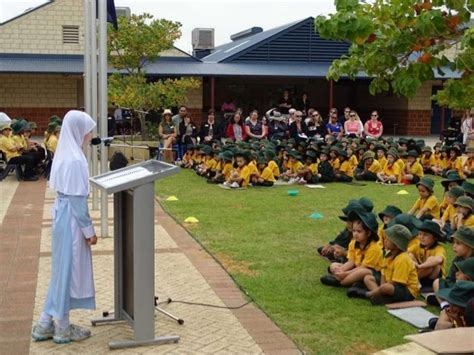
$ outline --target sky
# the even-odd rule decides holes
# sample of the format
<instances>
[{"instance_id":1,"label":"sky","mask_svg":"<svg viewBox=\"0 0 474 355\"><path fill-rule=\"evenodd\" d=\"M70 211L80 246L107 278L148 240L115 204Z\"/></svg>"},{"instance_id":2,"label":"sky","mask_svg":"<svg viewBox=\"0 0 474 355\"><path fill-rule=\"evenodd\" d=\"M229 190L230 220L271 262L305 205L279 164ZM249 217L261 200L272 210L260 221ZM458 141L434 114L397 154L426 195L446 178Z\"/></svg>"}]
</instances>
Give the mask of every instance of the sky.
<instances>
[{"instance_id":1,"label":"sky","mask_svg":"<svg viewBox=\"0 0 474 355\"><path fill-rule=\"evenodd\" d=\"M182 36L174 45L188 53L192 53L191 36L192 29L200 27L215 29L215 46L229 42L231 35L254 26L261 27L265 30L308 17L335 12L334 0L297 0L293 1L271 0L223 0L219 1L211 0L180 1L146 0L115 0L116 7L130 7L132 13L138 14L147 12L158 18L165 18L169 20L178 21L182 24ZM0 23L20 14L28 8L35 7L48 1L42 0L0 0Z\"/></svg>"}]
</instances>

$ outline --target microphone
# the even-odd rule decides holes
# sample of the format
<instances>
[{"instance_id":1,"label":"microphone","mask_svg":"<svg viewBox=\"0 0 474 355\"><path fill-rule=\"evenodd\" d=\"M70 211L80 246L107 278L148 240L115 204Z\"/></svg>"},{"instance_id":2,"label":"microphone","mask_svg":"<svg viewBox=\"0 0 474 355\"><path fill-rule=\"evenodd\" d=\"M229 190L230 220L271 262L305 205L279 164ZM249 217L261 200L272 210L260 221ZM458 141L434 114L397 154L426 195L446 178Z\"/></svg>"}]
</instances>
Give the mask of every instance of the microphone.
<instances>
[{"instance_id":1,"label":"microphone","mask_svg":"<svg viewBox=\"0 0 474 355\"><path fill-rule=\"evenodd\" d=\"M91 139L91 145L99 145L102 143L107 146L113 141L114 137L106 137L102 138L100 137L96 137Z\"/></svg>"}]
</instances>

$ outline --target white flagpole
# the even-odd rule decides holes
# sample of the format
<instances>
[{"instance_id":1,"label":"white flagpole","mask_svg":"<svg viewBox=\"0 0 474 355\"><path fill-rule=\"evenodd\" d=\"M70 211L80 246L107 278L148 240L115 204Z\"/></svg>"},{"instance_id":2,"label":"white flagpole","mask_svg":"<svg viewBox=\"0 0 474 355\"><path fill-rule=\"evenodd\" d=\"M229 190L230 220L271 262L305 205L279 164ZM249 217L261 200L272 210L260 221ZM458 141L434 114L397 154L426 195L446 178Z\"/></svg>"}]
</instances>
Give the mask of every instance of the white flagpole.
<instances>
[{"instance_id":1,"label":"white flagpole","mask_svg":"<svg viewBox=\"0 0 474 355\"><path fill-rule=\"evenodd\" d=\"M90 116L92 112L91 109L91 27L90 4L90 0L83 0L84 14L84 31L85 35L84 46L84 68L83 70L84 74L83 78L84 82L84 104L85 110ZM91 149L89 145L85 150L87 160L89 168L89 171L92 171L91 156Z\"/></svg>"},{"instance_id":2,"label":"white flagpole","mask_svg":"<svg viewBox=\"0 0 474 355\"><path fill-rule=\"evenodd\" d=\"M97 16L96 0L90 1L91 9L90 18L91 16L91 42L92 46L91 65L92 78L91 82L92 86L92 113L91 115L97 124L98 110L97 81L97 22L96 20ZM92 176L98 175L98 166L97 147L92 145L92 170L91 172ZM97 188L92 188L92 210L98 210L98 192ZM93 135L97 137L97 125L94 129Z\"/></svg>"},{"instance_id":3,"label":"white flagpole","mask_svg":"<svg viewBox=\"0 0 474 355\"><path fill-rule=\"evenodd\" d=\"M100 137L108 137L108 103L107 80L107 0L99 0L99 83L99 113L100 129L99 133ZM101 195L101 237L108 237L108 195L102 192ZM108 153L108 147L105 145L101 145L100 164L100 169L101 175L107 171Z\"/></svg>"}]
</instances>

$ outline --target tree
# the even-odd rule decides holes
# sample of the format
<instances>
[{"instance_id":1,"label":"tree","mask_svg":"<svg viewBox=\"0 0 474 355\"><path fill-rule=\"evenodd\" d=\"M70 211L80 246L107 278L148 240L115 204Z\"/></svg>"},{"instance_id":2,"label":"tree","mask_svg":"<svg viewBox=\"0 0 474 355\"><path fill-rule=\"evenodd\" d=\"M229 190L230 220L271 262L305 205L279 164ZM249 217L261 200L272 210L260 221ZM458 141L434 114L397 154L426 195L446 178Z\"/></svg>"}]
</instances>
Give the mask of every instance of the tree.
<instances>
[{"instance_id":1,"label":"tree","mask_svg":"<svg viewBox=\"0 0 474 355\"><path fill-rule=\"evenodd\" d=\"M119 17L119 30L115 31L110 25L108 32L108 54L109 62L118 71L109 76L108 87L109 102L132 109L132 114L140 120L142 137L146 139L147 135L145 129L145 117L144 112L154 108L175 106L184 103L188 90L199 87L198 81L192 78L172 79L161 79L153 82L148 80L146 76L146 66L150 63L156 61L161 53L166 50L172 48L174 41L181 36L180 23L161 19L153 19L152 15L146 13L141 15L133 15L129 18Z\"/></svg>"},{"instance_id":2,"label":"tree","mask_svg":"<svg viewBox=\"0 0 474 355\"><path fill-rule=\"evenodd\" d=\"M361 70L372 78L369 88L371 94L392 90L397 94L412 98L424 82L436 78L435 73L442 79L448 70L457 73L459 77L446 80L443 89L434 97L440 105L444 105L454 109L463 109L474 107L474 27L469 27L471 15L474 10L474 0L375 0L368 3L362 3L356 0L335 0L336 13L328 16L318 16L315 21L316 27L322 37L334 40L344 40L350 42L351 46L348 54L333 62L328 72L328 78L337 80L344 75L354 80Z\"/></svg>"}]
</instances>

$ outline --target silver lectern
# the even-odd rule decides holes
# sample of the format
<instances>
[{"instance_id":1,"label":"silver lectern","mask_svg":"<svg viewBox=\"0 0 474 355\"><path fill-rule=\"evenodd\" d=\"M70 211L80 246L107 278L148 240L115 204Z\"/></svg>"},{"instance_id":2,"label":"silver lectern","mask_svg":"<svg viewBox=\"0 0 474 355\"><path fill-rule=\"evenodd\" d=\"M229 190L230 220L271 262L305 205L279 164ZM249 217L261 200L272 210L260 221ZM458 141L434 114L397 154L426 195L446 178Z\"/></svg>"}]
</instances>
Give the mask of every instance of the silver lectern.
<instances>
[{"instance_id":1,"label":"silver lectern","mask_svg":"<svg viewBox=\"0 0 474 355\"><path fill-rule=\"evenodd\" d=\"M179 168L173 165L153 160L144 162L90 178L90 182L106 194L114 194L114 298L115 304L113 317L91 321L93 325L103 324L127 320L134 330L134 340L109 341L109 349L127 348L145 345L153 345L179 341L179 336L171 336L155 337L154 303L155 289L154 259L155 255L154 238L154 181L161 178L177 173Z\"/></svg>"}]
</instances>

